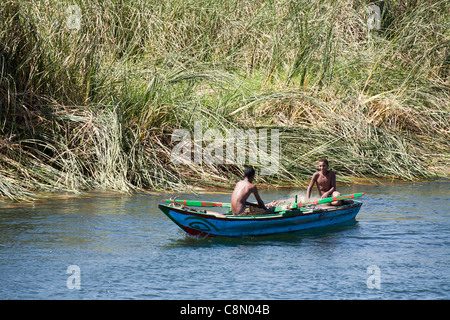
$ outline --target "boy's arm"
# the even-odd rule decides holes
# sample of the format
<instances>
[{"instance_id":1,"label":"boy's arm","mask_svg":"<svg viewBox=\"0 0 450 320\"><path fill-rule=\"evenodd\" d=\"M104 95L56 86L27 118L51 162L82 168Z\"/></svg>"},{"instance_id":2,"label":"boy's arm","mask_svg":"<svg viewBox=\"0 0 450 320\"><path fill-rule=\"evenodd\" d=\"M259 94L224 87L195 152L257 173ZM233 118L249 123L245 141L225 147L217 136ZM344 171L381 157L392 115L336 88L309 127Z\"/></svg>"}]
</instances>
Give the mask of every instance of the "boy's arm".
<instances>
[{"instance_id":1,"label":"boy's arm","mask_svg":"<svg viewBox=\"0 0 450 320\"><path fill-rule=\"evenodd\" d=\"M314 173L311 180L309 185L307 189L306 199L308 200L310 198L312 189L317 179L317 175L318 174Z\"/></svg>"},{"instance_id":2,"label":"boy's arm","mask_svg":"<svg viewBox=\"0 0 450 320\"><path fill-rule=\"evenodd\" d=\"M262 208L266 210L267 210L267 209L264 203L259 195L258 191L255 185L253 193L258 203L258 207Z\"/></svg>"},{"instance_id":3,"label":"boy's arm","mask_svg":"<svg viewBox=\"0 0 450 320\"><path fill-rule=\"evenodd\" d=\"M322 194L321 199L330 197L335 190L335 187L332 187L332 188Z\"/></svg>"}]
</instances>

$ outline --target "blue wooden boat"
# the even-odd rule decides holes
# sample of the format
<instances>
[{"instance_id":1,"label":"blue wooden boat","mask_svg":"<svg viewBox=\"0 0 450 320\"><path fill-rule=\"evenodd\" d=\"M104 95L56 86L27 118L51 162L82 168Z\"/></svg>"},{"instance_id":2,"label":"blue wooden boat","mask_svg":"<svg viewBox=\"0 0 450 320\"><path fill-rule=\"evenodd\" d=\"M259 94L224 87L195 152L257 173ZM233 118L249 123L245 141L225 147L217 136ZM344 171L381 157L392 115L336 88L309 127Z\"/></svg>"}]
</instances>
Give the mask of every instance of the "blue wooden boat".
<instances>
[{"instance_id":1,"label":"blue wooden boat","mask_svg":"<svg viewBox=\"0 0 450 320\"><path fill-rule=\"evenodd\" d=\"M220 236L235 237L256 236L289 232L293 232L305 229L321 227L332 225L344 222L355 218L363 204L359 201L353 200L352 203L339 206L328 206L310 205L285 209L280 209L280 207L272 208L265 214L261 215L237 216L232 214L230 209L226 214L219 213L207 210L201 210L173 202L169 204L158 204L159 208L175 223L183 230L189 234L199 236Z\"/></svg>"}]
</instances>

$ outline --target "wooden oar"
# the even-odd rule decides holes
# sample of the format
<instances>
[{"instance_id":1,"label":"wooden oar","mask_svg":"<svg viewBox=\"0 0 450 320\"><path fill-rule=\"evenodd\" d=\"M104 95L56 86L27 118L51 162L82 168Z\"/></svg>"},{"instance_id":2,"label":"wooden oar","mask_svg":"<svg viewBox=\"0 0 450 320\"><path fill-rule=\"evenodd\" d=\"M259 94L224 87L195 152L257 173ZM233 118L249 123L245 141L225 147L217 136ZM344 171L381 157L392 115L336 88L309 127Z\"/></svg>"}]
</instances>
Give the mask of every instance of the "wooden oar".
<instances>
[{"instance_id":1,"label":"wooden oar","mask_svg":"<svg viewBox=\"0 0 450 320\"><path fill-rule=\"evenodd\" d=\"M344 195L337 197L329 197L313 201L307 202L300 202L296 203L296 202L291 205L284 208L282 206L278 206L274 208L274 212L279 212L284 210L295 209L304 206L316 204L316 205L321 204L330 203L334 201L338 201L347 199L351 199L360 197L364 195L366 193L356 193L354 194Z\"/></svg>"},{"instance_id":2,"label":"wooden oar","mask_svg":"<svg viewBox=\"0 0 450 320\"><path fill-rule=\"evenodd\" d=\"M294 203L294 205L297 204L299 207L302 206L314 204L322 204L329 203L342 200L349 199L357 198L362 196L366 193L353 193L355 194L344 195L337 197L329 197L313 201L309 202L303 202L305 203L299 202L300 203Z\"/></svg>"},{"instance_id":3,"label":"wooden oar","mask_svg":"<svg viewBox=\"0 0 450 320\"><path fill-rule=\"evenodd\" d=\"M190 200L175 200L167 199L162 201L169 203L174 203L183 205L187 206L200 207L227 207L231 208L231 203L225 203L208 201Z\"/></svg>"}]
</instances>

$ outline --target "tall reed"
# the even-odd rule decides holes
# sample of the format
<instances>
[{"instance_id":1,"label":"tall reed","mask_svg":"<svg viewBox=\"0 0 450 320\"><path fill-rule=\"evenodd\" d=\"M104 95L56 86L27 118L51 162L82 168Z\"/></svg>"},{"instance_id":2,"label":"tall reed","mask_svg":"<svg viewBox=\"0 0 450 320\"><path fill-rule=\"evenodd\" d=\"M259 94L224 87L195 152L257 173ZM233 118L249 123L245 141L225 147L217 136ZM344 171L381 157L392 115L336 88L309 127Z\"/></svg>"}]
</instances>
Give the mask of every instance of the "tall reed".
<instances>
[{"instance_id":1,"label":"tall reed","mask_svg":"<svg viewBox=\"0 0 450 320\"><path fill-rule=\"evenodd\" d=\"M171 160L171 135L176 128L193 130L195 121L202 121L204 129L277 128L281 131L280 168L276 175L260 178L259 183L304 186L314 170L317 158L327 156L338 173L339 182L348 182L350 177L397 178L411 180L445 175L450 161L449 100L450 96L449 5L447 1L378 1L382 21L381 30L367 30L368 2L319 0L309 1L241 1L233 0L207 1L95 0L66 2L55 0L4 0L0 7L0 195L17 200L34 198L37 191L78 191L96 188L128 192L140 189L185 190L195 186L231 186L243 170L239 165L174 164ZM79 17L79 28L70 24Z\"/></svg>"}]
</instances>

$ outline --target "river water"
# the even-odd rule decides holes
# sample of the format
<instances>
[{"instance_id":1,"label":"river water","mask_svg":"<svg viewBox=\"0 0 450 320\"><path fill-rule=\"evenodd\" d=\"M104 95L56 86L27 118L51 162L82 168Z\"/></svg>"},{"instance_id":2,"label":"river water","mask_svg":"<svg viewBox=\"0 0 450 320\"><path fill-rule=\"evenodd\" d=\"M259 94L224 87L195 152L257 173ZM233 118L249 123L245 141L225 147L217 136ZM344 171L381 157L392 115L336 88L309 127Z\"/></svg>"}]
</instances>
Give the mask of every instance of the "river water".
<instances>
[{"instance_id":1,"label":"river water","mask_svg":"<svg viewBox=\"0 0 450 320\"><path fill-rule=\"evenodd\" d=\"M0 299L215 299L284 299L450 299L450 183L447 179L431 182L372 185L355 185L339 188L342 194L367 192L361 199L364 203L355 221L342 225L287 234L250 238L190 238L157 208L157 203L168 195L91 193L87 195L40 201L29 204L0 203ZM264 202L304 193L304 190L260 190ZM179 199L200 199L229 202L229 194L179 195Z\"/></svg>"}]
</instances>

